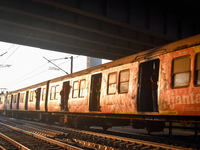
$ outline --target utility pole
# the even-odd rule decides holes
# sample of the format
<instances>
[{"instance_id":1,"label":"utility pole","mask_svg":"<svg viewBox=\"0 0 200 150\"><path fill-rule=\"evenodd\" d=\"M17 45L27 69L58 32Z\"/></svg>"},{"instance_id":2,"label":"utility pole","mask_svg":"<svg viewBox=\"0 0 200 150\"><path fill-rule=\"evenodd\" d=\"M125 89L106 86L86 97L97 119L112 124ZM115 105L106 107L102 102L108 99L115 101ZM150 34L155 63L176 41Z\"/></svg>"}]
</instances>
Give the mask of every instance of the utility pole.
<instances>
[{"instance_id":1,"label":"utility pole","mask_svg":"<svg viewBox=\"0 0 200 150\"><path fill-rule=\"evenodd\" d=\"M69 57L65 57L65 58L54 59L48 60L47 58L43 57L44 58L49 62L51 63L59 69L66 73L67 75L68 73L62 69L52 62L52 61L64 59L70 59L71 61L71 65L70 72L72 75L73 71L73 56Z\"/></svg>"},{"instance_id":2,"label":"utility pole","mask_svg":"<svg viewBox=\"0 0 200 150\"><path fill-rule=\"evenodd\" d=\"M73 56L71 56L71 75L73 72Z\"/></svg>"}]
</instances>

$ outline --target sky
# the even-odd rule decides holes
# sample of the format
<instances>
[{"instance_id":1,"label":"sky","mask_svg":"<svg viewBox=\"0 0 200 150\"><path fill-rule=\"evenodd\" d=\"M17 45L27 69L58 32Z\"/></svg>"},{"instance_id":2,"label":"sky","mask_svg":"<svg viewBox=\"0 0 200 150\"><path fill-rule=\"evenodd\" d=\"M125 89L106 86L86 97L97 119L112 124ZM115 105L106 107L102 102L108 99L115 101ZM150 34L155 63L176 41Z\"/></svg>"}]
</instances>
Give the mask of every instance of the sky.
<instances>
[{"instance_id":1,"label":"sky","mask_svg":"<svg viewBox=\"0 0 200 150\"><path fill-rule=\"evenodd\" d=\"M71 64L70 59L64 59L64 58L73 56L73 73L87 68L87 57L79 55L75 55L66 53L51 51L38 48L31 47L20 45L10 43L0 42L0 88L5 88L9 91L17 90L18 89L39 83L54 78L62 76L67 74L64 72L70 73ZM50 60L65 71L59 70L52 64L48 62L45 58ZM102 60L103 63L109 62L109 60ZM10 67L7 66L10 65Z\"/></svg>"}]
</instances>

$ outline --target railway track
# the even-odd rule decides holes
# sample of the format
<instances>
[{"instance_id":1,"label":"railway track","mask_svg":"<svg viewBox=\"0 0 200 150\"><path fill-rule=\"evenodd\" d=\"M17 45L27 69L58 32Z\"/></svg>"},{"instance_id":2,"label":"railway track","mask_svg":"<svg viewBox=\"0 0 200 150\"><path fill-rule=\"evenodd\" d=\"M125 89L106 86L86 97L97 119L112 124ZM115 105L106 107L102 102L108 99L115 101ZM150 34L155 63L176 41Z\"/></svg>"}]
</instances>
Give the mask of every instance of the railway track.
<instances>
[{"instance_id":1,"label":"railway track","mask_svg":"<svg viewBox=\"0 0 200 150\"><path fill-rule=\"evenodd\" d=\"M4 123L0 123L0 129L1 133L0 135L2 139L2 141L4 141L5 142L0 144L2 149L20 149L27 150L31 149L32 150L37 149L37 150L41 149L50 150L59 150L57 149L63 150L67 149L74 150L81 150L81 148L80 148L63 143L56 140L51 139L37 134L32 133L28 131L20 129Z\"/></svg>"},{"instance_id":2,"label":"railway track","mask_svg":"<svg viewBox=\"0 0 200 150\"><path fill-rule=\"evenodd\" d=\"M8 118L2 118L0 121L5 123L9 123L16 127L20 128L38 136L40 136L52 139L59 142L65 143L76 146L83 149L108 149L106 150L113 149L111 150L120 149L140 149L157 150L155 149L164 150L173 150L182 149L180 150L187 149L199 149L193 145L193 146L189 147L185 145L181 144L174 144L170 142L169 141L168 143L165 138L158 138L151 141L142 139L134 139L120 136L103 134L101 133L96 133L88 131L79 130L52 125L48 125L36 122L25 121L19 120L21 121L15 120L8 120ZM162 142L162 140L165 140L165 142Z\"/></svg>"}]
</instances>

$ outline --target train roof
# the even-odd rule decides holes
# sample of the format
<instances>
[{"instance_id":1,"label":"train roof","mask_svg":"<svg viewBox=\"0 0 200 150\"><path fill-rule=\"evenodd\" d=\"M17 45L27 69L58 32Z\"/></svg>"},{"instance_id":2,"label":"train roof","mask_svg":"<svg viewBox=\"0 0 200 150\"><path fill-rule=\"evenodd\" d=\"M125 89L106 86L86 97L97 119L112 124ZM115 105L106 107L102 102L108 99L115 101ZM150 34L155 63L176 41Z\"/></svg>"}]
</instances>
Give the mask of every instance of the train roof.
<instances>
[{"instance_id":1,"label":"train roof","mask_svg":"<svg viewBox=\"0 0 200 150\"><path fill-rule=\"evenodd\" d=\"M65 80L79 76L97 72L113 67L114 67L125 64L130 63L141 60L146 59L148 59L152 57L157 56L174 51L180 50L186 48L192 47L193 46L200 45L200 34L195 36L194 36L184 39L167 44L163 46L156 47L142 52L135 54L119 59L113 61L105 64L100 65L90 68L77 72L52 79L49 81L54 82ZM29 89L36 88L36 87L45 85L48 81L44 81L44 82L39 83L28 87L13 91L10 93L14 93L22 91Z\"/></svg>"}]
</instances>

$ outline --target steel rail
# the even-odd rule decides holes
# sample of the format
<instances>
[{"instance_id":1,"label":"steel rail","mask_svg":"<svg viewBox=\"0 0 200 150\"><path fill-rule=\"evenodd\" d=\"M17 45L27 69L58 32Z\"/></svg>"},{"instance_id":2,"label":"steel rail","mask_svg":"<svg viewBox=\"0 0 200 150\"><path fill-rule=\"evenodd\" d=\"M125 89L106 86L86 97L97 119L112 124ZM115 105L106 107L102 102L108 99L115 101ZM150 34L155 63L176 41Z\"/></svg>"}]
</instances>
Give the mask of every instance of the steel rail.
<instances>
[{"instance_id":1,"label":"steel rail","mask_svg":"<svg viewBox=\"0 0 200 150\"><path fill-rule=\"evenodd\" d=\"M18 142L8 137L8 136L4 135L4 134L0 133L0 136L21 150L31 150L23 145L17 142ZM1 148L4 149L3 147L0 147ZM5 150L7 150L5 149Z\"/></svg>"},{"instance_id":2,"label":"steel rail","mask_svg":"<svg viewBox=\"0 0 200 150\"><path fill-rule=\"evenodd\" d=\"M2 123L0 123L0 124L5 126L11 129L24 133L40 139L46 141L60 146L64 148L66 148L70 150L84 150L80 148L78 148L76 147L65 143L54 140L40 135L26 131L12 126Z\"/></svg>"}]
</instances>

